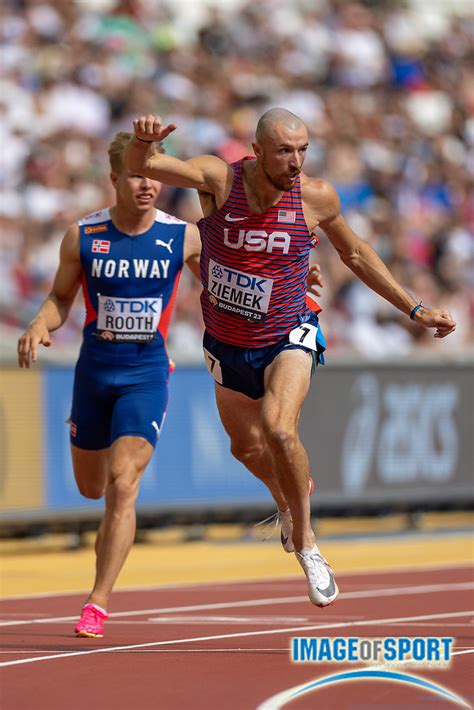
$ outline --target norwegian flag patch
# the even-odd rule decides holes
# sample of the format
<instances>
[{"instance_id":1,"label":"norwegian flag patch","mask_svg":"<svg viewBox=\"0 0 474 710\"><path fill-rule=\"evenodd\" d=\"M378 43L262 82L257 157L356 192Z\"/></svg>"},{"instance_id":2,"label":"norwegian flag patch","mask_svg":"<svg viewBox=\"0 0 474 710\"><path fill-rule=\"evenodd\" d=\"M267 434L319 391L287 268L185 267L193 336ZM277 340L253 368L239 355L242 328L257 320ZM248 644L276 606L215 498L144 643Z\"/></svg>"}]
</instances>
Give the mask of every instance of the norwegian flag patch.
<instances>
[{"instance_id":1,"label":"norwegian flag patch","mask_svg":"<svg viewBox=\"0 0 474 710\"><path fill-rule=\"evenodd\" d=\"M92 245L92 252L97 253L103 253L108 254L110 250L110 246L111 242L106 240L100 240L96 239L98 240L93 240Z\"/></svg>"},{"instance_id":2,"label":"norwegian flag patch","mask_svg":"<svg viewBox=\"0 0 474 710\"><path fill-rule=\"evenodd\" d=\"M280 223L295 223L296 221L296 211L280 210L278 212L278 216L277 221Z\"/></svg>"}]
</instances>

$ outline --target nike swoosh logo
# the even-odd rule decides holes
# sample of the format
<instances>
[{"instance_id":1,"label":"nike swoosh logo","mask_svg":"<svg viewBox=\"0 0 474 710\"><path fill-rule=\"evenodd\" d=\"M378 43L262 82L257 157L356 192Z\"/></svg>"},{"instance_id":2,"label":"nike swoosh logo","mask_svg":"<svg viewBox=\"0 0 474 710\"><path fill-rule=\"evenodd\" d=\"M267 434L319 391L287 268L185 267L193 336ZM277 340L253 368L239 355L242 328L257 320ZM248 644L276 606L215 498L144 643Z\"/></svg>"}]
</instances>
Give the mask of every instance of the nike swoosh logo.
<instances>
[{"instance_id":1,"label":"nike swoosh logo","mask_svg":"<svg viewBox=\"0 0 474 710\"><path fill-rule=\"evenodd\" d=\"M232 217L228 212L225 216L225 220L231 222L235 222L242 221L247 219L246 217L240 218L238 218Z\"/></svg>"}]
</instances>

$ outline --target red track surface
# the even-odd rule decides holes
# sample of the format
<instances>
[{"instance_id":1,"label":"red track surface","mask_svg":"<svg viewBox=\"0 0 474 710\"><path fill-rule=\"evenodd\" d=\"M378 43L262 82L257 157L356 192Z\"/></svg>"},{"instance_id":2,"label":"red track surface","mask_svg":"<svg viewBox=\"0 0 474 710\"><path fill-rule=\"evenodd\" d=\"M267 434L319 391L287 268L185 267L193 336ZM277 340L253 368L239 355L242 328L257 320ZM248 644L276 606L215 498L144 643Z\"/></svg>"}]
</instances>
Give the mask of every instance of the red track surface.
<instances>
[{"instance_id":1,"label":"red track surface","mask_svg":"<svg viewBox=\"0 0 474 710\"><path fill-rule=\"evenodd\" d=\"M342 595L334 605L322 611L307 602L304 579L183 586L146 591L116 592L113 598L113 613L103 639L77 639L71 634L83 598L75 595L2 601L0 615L4 641L0 661L2 673L1 710L206 710L256 710L265 700L287 689L329 674L365 667L361 664L293 664L290 659L291 636L355 636L363 638L394 636L452 636L456 638L452 666L446 669L401 667L397 670L427 679L463 697L468 703L473 701L473 654L461 652L473 649L472 602L472 572L465 567L432 571L372 573L337 576ZM454 707L454 703L424 689L381 680L361 680L342 683L312 692L284 706L294 710L335 708L339 710L364 708L433 708Z\"/></svg>"}]
</instances>

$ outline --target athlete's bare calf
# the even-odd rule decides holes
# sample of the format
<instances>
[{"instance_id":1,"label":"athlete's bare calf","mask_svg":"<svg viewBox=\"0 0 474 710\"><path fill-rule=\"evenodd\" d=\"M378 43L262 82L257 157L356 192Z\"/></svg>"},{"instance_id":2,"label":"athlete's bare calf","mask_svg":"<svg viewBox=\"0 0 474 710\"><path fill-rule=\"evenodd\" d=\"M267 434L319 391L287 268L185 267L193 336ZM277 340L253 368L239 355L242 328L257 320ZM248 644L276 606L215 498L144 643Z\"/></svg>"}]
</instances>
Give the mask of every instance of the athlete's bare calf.
<instances>
[{"instance_id":1,"label":"athlete's bare calf","mask_svg":"<svg viewBox=\"0 0 474 710\"><path fill-rule=\"evenodd\" d=\"M135 502L138 494L140 480L153 453L153 448L144 438L131 436L117 438L109 448L96 451L82 450L72 445L71 449L75 476L79 490L85 497L96 499L105 495L105 513L100 525L95 544L96 556L96 576L94 586L88 601L107 609L112 589L133 544L136 528Z\"/></svg>"}]
</instances>

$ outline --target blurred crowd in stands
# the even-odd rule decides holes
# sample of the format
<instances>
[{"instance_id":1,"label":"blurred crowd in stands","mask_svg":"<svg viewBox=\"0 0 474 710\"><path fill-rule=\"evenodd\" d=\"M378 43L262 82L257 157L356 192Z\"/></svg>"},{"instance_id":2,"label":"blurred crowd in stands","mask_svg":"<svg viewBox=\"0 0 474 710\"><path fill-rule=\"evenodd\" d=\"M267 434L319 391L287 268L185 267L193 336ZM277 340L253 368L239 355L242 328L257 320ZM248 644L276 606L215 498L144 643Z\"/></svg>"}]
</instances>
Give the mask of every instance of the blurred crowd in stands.
<instances>
[{"instance_id":1,"label":"blurred crowd in stands","mask_svg":"<svg viewBox=\"0 0 474 710\"><path fill-rule=\"evenodd\" d=\"M311 141L304 172L332 181L340 194L346 219L359 235L373 245L400 282L423 304L449 306L458 322L457 332L440 343L362 285L341 262L324 237L314 251L324 276L322 322L331 355L398 358L433 347L444 359L466 352L473 343L474 285L474 87L473 52L474 18L467 3L396 0L251 0L200 4L200 17L193 15L190 0L173 2L140 0L5 0L1 9L2 76L0 80L0 127L2 142L0 178L0 323L3 332L19 334L47 293L57 264L59 243L69 223L114 201L108 178L107 145L117 130L131 130L132 118L150 111L179 126L166 142L167 152L183 158L203 153L216 154L230 162L250 153L257 118L269 107L282 106L298 114L308 125ZM184 273L169 341L175 358L201 360L202 323L198 305L199 284ZM202 215L194 192L164 187L157 206L186 220L196 221ZM79 342L84 310L80 297L68 323L55 337L56 348L65 352Z\"/></svg>"}]
</instances>

